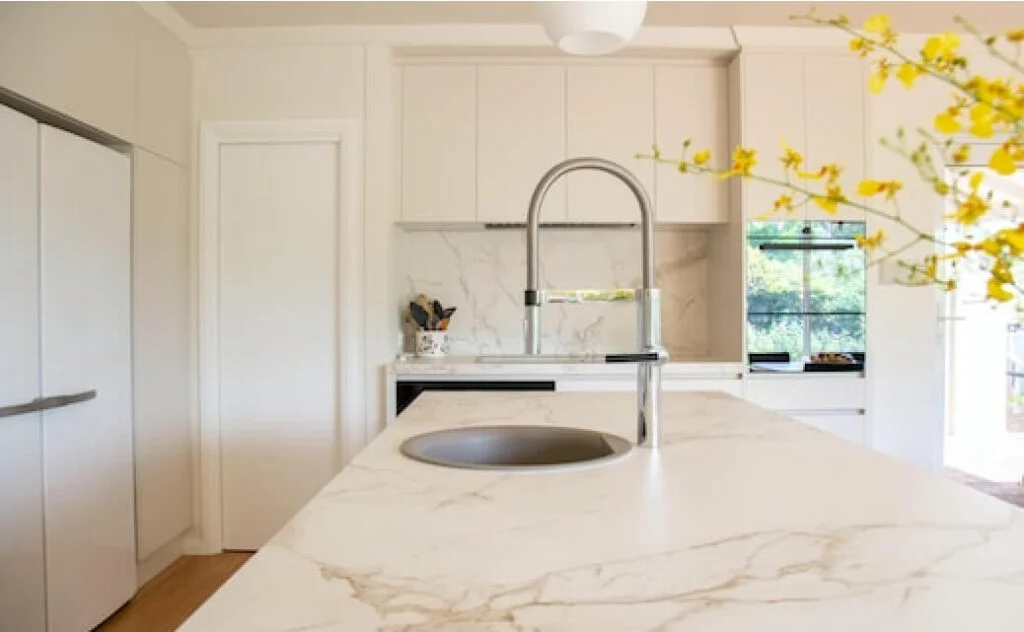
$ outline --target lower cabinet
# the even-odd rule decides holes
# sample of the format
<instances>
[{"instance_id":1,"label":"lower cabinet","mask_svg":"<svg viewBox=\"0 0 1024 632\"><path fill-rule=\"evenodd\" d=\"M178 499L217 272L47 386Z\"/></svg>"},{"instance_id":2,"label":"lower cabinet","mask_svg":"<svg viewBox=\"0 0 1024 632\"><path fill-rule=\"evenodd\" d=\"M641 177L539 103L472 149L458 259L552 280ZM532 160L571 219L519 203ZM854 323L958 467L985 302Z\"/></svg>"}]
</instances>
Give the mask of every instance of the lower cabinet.
<instances>
[{"instance_id":1,"label":"lower cabinet","mask_svg":"<svg viewBox=\"0 0 1024 632\"><path fill-rule=\"evenodd\" d=\"M745 396L751 402L781 413L835 436L863 445L869 445L865 411L866 394L864 377L858 374L818 376L804 375L782 376L752 376L747 379Z\"/></svg>"}]
</instances>

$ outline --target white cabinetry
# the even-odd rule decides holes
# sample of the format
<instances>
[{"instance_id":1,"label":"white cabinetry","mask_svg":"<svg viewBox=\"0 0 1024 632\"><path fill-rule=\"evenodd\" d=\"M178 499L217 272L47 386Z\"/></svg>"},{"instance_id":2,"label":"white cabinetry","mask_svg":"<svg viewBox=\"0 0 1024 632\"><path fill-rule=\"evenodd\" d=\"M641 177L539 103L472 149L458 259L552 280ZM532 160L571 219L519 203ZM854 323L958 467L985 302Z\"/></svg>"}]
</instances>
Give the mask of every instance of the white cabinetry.
<instances>
[{"instance_id":1,"label":"white cabinetry","mask_svg":"<svg viewBox=\"0 0 1024 632\"><path fill-rule=\"evenodd\" d=\"M524 222L531 193L546 170L568 157L596 156L621 163L638 177L654 201L658 223L724 223L729 217L724 183L711 178L680 175L671 164L658 168L649 160L635 158L637 153L649 151L655 140L664 145L666 155L676 154L683 138L694 137L694 147L710 147L720 167L728 163L726 68L713 65L657 63L563 65L539 61L535 63L408 63L401 67L400 82L401 222L410 225L503 222ZM581 171L570 174L548 191L541 223L626 224L639 222L634 197L622 183L599 172Z\"/></svg>"},{"instance_id":2,"label":"white cabinetry","mask_svg":"<svg viewBox=\"0 0 1024 632\"><path fill-rule=\"evenodd\" d=\"M38 156L37 125L34 120L6 108L0 107L0 231L0 349L0 407L27 402L40 396L39 370L38 179ZM0 629L36 632L45 628L42 453L40 413L30 413L0 418L0 584Z\"/></svg>"},{"instance_id":3,"label":"white cabinetry","mask_svg":"<svg viewBox=\"0 0 1024 632\"><path fill-rule=\"evenodd\" d=\"M132 470L130 224L130 165L126 156L0 108L0 183L4 206L0 274L4 334L0 334L0 406L38 405L37 399L85 393L73 403L55 401L42 412L3 415L0 446L0 494L5 506L0 518L0 630L71 632L92 629L133 595L135 588L135 521Z\"/></svg>"},{"instance_id":4,"label":"white cabinetry","mask_svg":"<svg viewBox=\"0 0 1024 632\"><path fill-rule=\"evenodd\" d=\"M767 177L783 178L783 169L777 158L782 152L783 141L804 155L806 151L803 57L797 54L765 53L741 54L736 63L740 63L740 144L758 150L758 172ZM742 180L742 202L745 217L751 219L771 211L775 199L783 192L779 187L750 180Z\"/></svg>"},{"instance_id":5,"label":"white cabinetry","mask_svg":"<svg viewBox=\"0 0 1024 632\"><path fill-rule=\"evenodd\" d=\"M190 231L187 172L168 160L137 148L134 153L133 274L133 311L135 474L138 522L138 556L141 561L186 530L192 523L192 488L190 346L190 266L189 249Z\"/></svg>"},{"instance_id":6,"label":"white cabinetry","mask_svg":"<svg viewBox=\"0 0 1024 632\"><path fill-rule=\"evenodd\" d=\"M638 66L582 66L568 68L567 87L568 155L572 157L593 156L618 162L634 173L650 194L654 193L654 166L652 162L635 158L636 152L648 150L654 141L654 68ZM636 201L631 192L620 181L597 172L582 171L568 175L568 220L575 222L616 223L636 223L639 219Z\"/></svg>"},{"instance_id":7,"label":"white cabinetry","mask_svg":"<svg viewBox=\"0 0 1024 632\"><path fill-rule=\"evenodd\" d=\"M817 170L823 163L838 163L845 168L841 179L846 195L855 193L857 184L866 171L865 148L865 85L861 61L848 55L825 53L767 53L753 52L740 55L740 105L741 117L740 144L758 151L758 172L767 177L782 179L784 173L778 158L783 152L783 141L805 157L805 170ZM747 219L773 211L773 201L785 190L777 186L747 180L742 183L742 203ZM864 212L843 208L835 215L829 215L815 203L800 206L797 218L863 220ZM822 182L811 182L811 190L822 190Z\"/></svg>"},{"instance_id":8,"label":"white cabinetry","mask_svg":"<svg viewBox=\"0 0 1024 632\"><path fill-rule=\"evenodd\" d=\"M878 142L868 136L865 121L866 83L861 60L852 55L845 53L808 55L804 59L804 96L806 123L806 159L811 166L817 167L824 163L837 163L844 168L841 179L846 195L855 198L858 183L866 176L865 142ZM816 204L807 204L807 219L825 219L864 220L865 212L840 205L835 215L830 215ZM891 85L889 89L902 89Z\"/></svg>"},{"instance_id":9,"label":"white cabinetry","mask_svg":"<svg viewBox=\"0 0 1024 632\"><path fill-rule=\"evenodd\" d=\"M657 66L655 70L655 113L656 139L666 156L676 157L684 140L692 139L689 156L702 149L711 149L714 167L723 168L728 165L727 77L723 69L717 66ZM728 214L726 182L704 175L681 174L673 164L661 164L656 167L655 203L657 220L661 223L723 223L728 221Z\"/></svg>"},{"instance_id":10,"label":"white cabinetry","mask_svg":"<svg viewBox=\"0 0 1024 632\"><path fill-rule=\"evenodd\" d=\"M477 148L476 121L476 68L470 65L407 66L402 69L401 137L402 141L401 194L401 219L410 222L476 222Z\"/></svg>"},{"instance_id":11,"label":"white cabinetry","mask_svg":"<svg viewBox=\"0 0 1024 632\"><path fill-rule=\"evenodd\" d=\"M776 375L752 375L747 379L746 398L751 402L788 415L798 420L835 435L865 445L869 442L865 412L866 395L864 378L859 375L833 375L817 377L809 375L782 376Z\"/></svg>"},{"instance_id":12,"label":"white cabinetry","mask_svg":"<svg viewBox=\"0 0 1024 632\"><path fill-rule=\"evenodd\" d=\"M477 219L481 222L524 222L533 188L548 169L566 157L565 104L565 69L559 66L481 66L478 70L478 164ZM566 218L566 192L564 181L556 184L548 193L541 218L541 222L564 222Z\"/></svg>"}]
</instances>

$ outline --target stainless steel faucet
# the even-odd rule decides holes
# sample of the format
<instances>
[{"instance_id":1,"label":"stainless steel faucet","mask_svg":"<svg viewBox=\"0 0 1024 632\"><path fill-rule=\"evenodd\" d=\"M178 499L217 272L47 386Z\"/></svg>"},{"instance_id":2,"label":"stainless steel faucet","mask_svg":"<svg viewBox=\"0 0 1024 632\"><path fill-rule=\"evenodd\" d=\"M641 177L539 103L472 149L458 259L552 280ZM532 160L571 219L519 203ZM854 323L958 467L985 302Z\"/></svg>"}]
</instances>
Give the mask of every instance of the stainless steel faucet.
<instances>
[{"instance_id":1,"label":"stainless steel faucet","mask_svg":"<svg viewBox=\"0 0 1024 632\"><path fill-rule=\"evenodd\" d=\"M656 449L660 444L661 366L669 358L661 343L661 311L660 290L654 287L654 219L650 199L639 180L629 171L617 163L600 158L583 157L566 160L553 166L538 182L530 201L527 222L527 286L525 292L525 354L540 354L540 308L544 303L635 300L638 307L638 354L616 354L605 356L606 362L634 362L638 364L637 387L637 446ZM555 182L567 174L578 170L596 170L614 176L624 183L636 197L641 216L642 260L642 287L638 289L542 291L539 287L539 257L538 246L541 207L548 192Z\"/></svg>"}]
</instances>

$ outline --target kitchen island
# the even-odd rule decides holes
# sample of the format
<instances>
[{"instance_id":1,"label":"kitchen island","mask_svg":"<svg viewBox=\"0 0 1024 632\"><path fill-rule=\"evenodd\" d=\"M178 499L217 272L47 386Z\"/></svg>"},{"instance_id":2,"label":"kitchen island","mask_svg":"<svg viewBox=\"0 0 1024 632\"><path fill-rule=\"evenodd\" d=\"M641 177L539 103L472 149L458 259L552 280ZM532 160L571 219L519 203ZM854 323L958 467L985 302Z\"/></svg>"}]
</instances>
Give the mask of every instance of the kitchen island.
<instances>
[{"instance_id":1,"label":"kitchen island","mask_svg":"<svg viewBox=\"0 0 1024 632\"><path fill-rule=\"evenodd\" d=\"M1024 631L1024 511L725 394L682 391L663 394L663 449L637 450L614 463L566 471L517 473L446 469L409 460L397 452L403 439L426 431L471 425L546 424L592 428L634 439L636 399L632 393L426 393L345 468L182 627L183 632L419 630L634 630L894 632Z\"/></svg>"}]
</instances>

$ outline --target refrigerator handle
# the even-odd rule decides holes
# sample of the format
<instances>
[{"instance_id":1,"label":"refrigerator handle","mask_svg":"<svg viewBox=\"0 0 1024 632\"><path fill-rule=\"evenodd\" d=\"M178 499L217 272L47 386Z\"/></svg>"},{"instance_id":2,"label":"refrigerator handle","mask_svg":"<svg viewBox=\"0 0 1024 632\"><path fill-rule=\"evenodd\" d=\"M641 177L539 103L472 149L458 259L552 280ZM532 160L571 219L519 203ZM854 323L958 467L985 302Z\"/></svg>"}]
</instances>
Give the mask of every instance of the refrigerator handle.
<instances>
[{"instance_id":1,"label":"refrigerator handle","mask_svg":"<svg viewBox=\"0 0 1024 632\"><path fill-rule=\"evenodd\" d=\"M97 390L90 390L77 393L39 398L33 400L29 402L8 406L0 407L0 418L54 409L94 399L97 395Z\"/></svg>"}]
</instances>

